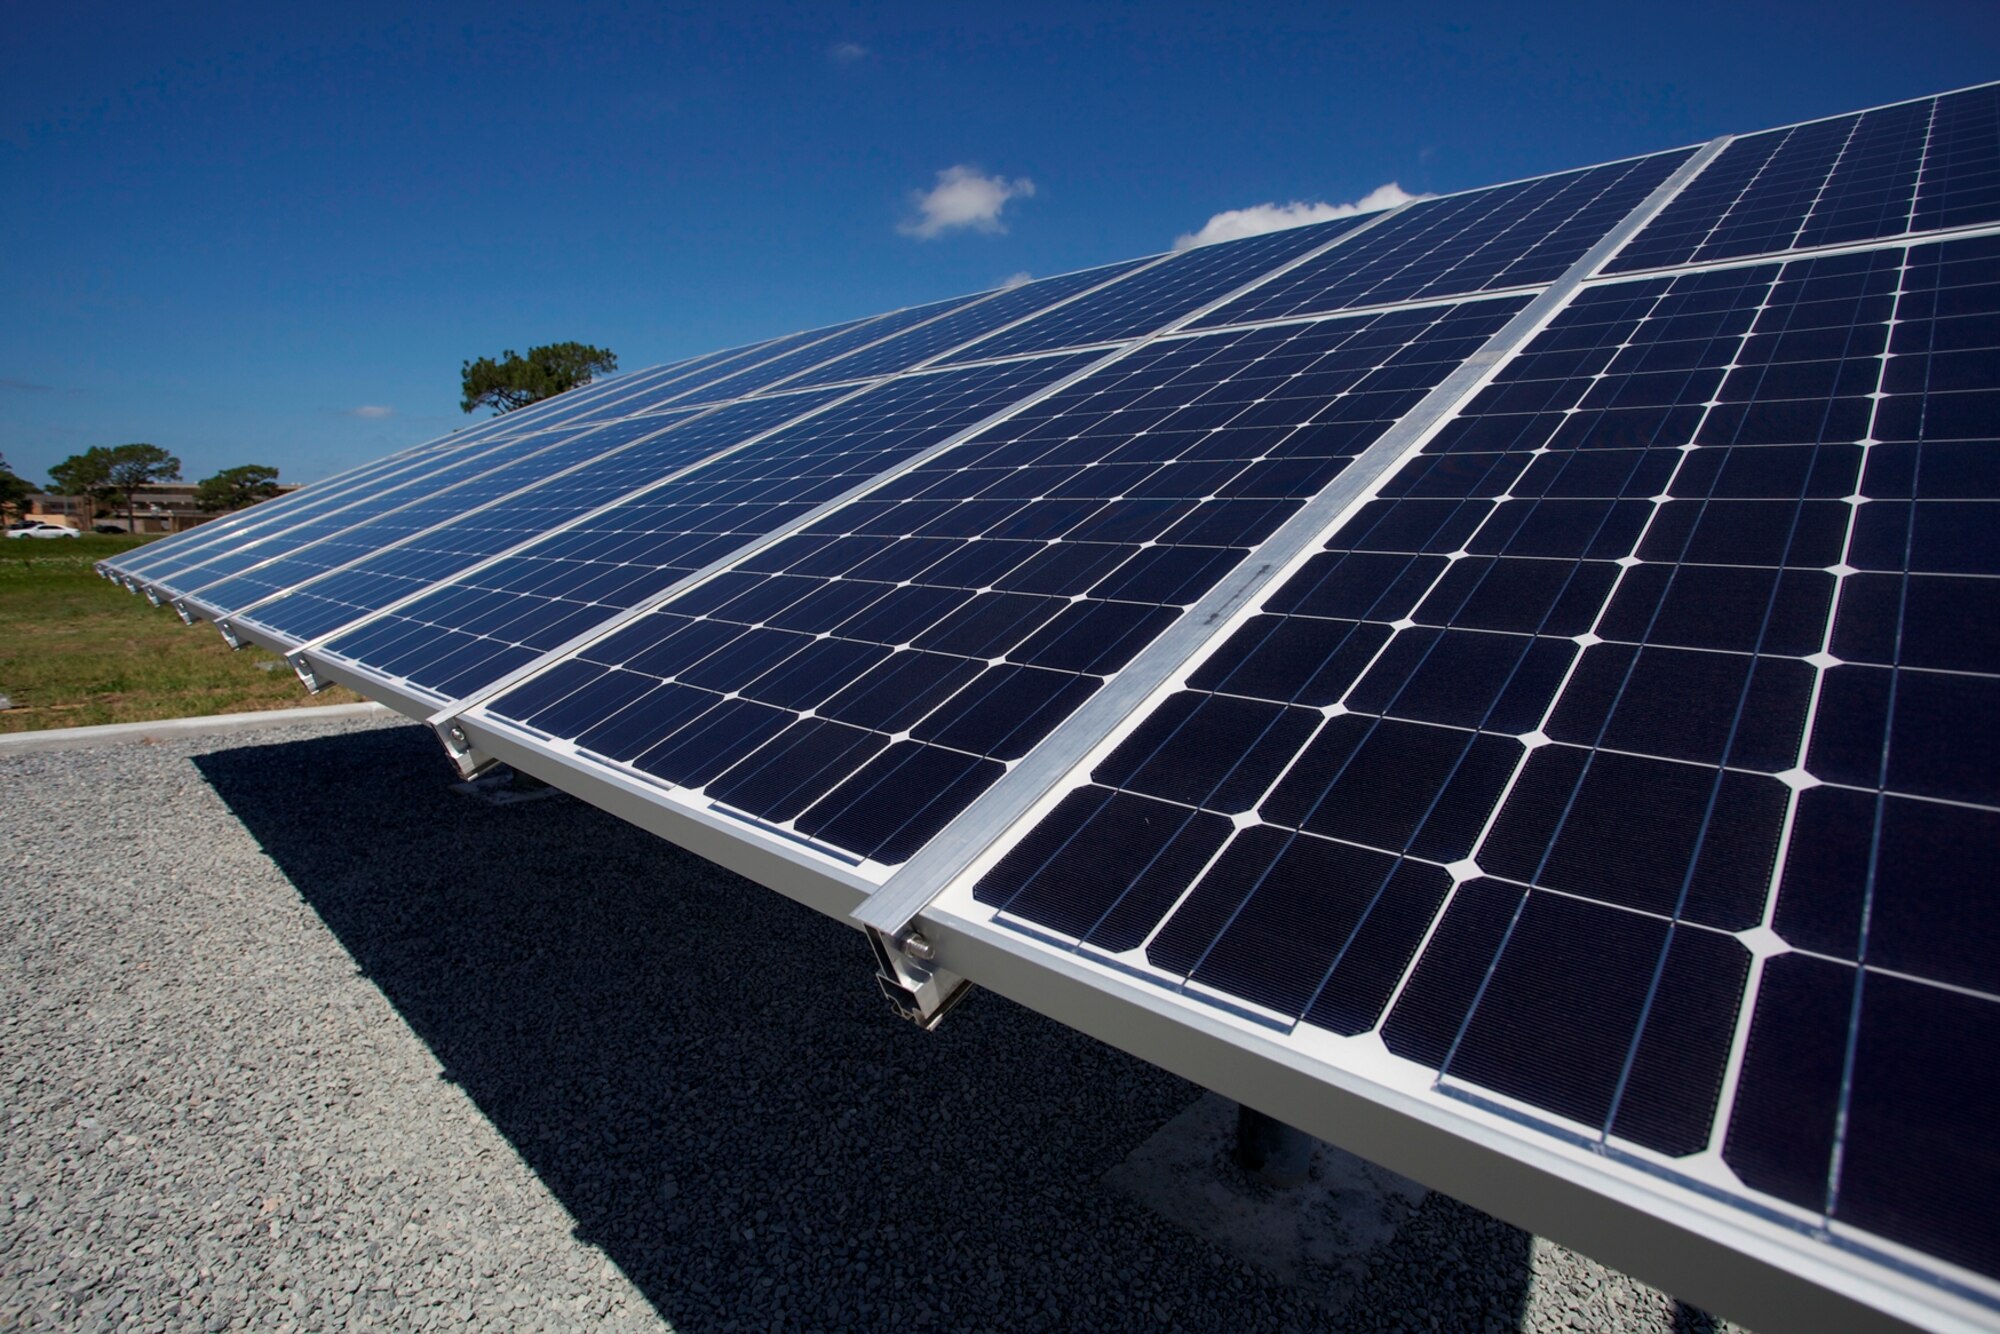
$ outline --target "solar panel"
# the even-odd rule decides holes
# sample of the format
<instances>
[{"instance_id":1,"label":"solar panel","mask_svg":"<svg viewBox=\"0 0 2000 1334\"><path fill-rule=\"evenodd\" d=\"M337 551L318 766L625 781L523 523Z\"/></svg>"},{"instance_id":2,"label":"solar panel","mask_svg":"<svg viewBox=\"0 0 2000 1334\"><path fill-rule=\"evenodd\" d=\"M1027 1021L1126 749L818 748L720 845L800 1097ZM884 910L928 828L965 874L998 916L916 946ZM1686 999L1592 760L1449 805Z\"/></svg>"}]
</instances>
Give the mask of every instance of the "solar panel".
<instances>
[{"instance_id":1,"label":"solar panel","mask_svg":"<svg viewBox=\"0 0 2000 1334\"><path fill-rule=\"evenodd\" d=\"M1109 344L1152 333L1201 310L1247 283L1262 279L1299 258L1387 217L1379 213L1332 220L1305 227L1194 248L1133 273L1121 281L1080 300L1055 308L1020 326L1002 330L944 359L944 365L1051 349Z\"/></svg>"},{"instance_id":2,"label":"solar panel","mask_svg":"<svg viewBox=\"0 0 2000 1334\"><path fill-rule=\"evenodd\" d=\"M348 471L291 494L190 529L104 563L106 572L157 593L173 594L173 588L151 585L147 576L187 570L200 563L189 555L239 546L246 532L266 533L310 515L323 515L372 495L391 481L408 481L442 461L469 459L472 445L490 447L557 426L579 425L658 411L666 404L690 397L715 380L766 364L779 354L837 336L866 321L855 321L819 330L801 332L652 369L607 378Z\"/></svg>"},{"instance_id":3,"label":"solar panel","mask_svg":"<svg viewBox=\"0 0 2000 1334\"><path fill-rule=\"evenodd\" d=\"M359 670L441 702L483 689L579 634L803 519L820 506L1082 364L1075 356L1046 358L895 380L592 515L577 524L511 553L320 646L314 660L337 672ZM757 400L725 411L769 414L767 402Z\"/></svg>"},{"instance_id":4,"label":"solar panel","mask_svg":"<svg viewBox=\"0 0 2000 1334\"><path fill-rule=\"evenodd\" d=\"M1690 149L1416 203L1352 242L1312 258L1202 317L1196 324L1210 327L1551 283L1690 157Z\"/></svg>"},{"instance_id":5,"label":"solar panel","mask_svg":"<svg viewBox=\"0 0 2000 1334\"><path fill-rule=\"evenodd\" d=\"M690 401L723 401L769 387L789 387L789 381L803 372L861 349L871 348L901 332L925 324L982 299L978 296L954 298L890 313L846 327L843 331L735 374L717 377Z\"/></svg>"},{"instance_id":6,"label":"solar panel","mask_svg":"<svg viewBox=\"0 0 2000 1334\"><path fill-rule=\"evenodd\" d=\"M1609 271L1625 272L1874 240L1919 231L2000 221L2000 177L1993 164L2000 145L2000 88L1987 86L1748 136L1733 143L1718 161L1628 247Z\"/></svg>"},{"instance_id":7,"label":"solar panel","mask_svg":"<svg viewBox=\"0 0 2000 1334\"><path fill-rule=\"evenodd\" d=\"M268 531L310 513L324 513L351 499L366 495L392 478L407 478L445 458L466 457L474 445L489 445L500 440L502 424L516 417L539 419L536 408L553 409L558 400L552 400L359 466L286 494L146 544L105 563L106 568L135 579L145 572L186 564L184 558L197 550L236 545L247 533ZM559 397L574 397L586 405L665 373L657 370L605 381ZM563 407L580 412L572 403Z\"/></svg>"},{"instance_id":8,"label":"solar panel","mask_svg":"<svg viewBox=\"0 0 2000 1334\"><path fill-rule=\"evenodd\" d=\"M744 348L683 364L682 372L649 382L644 391L605 401L566 420L576 422L594 421L655 412L667 405L693 400L710 385L768 363L797 348L833 337L851 326L842 324L831 329L815 330L766 341Z\"/></svg>"},{"instance_id":9,"label":"solar panel","mask_svg":"<svg viewBox=\"0 0 2000 1334\"><path fill-rule=\"evenodd\" d=\"M858 380L908 369L970 340L1028 318L1042 310L1113 281L1148 261L1136 260L1026 283L973 303L868 348L860 349L786 381L785 389Z\"/></svg>"},{"instance_id":10,"label":"solar panel","mask_svg":"<svg viewBox=\"0 0 2000 1334\"><path fill-rule=\"evenodd\" d=\"M357 526L418 503L441 488L461 486L525 462L530 473L546 454L561 450L548 461L556 468L594 453L590 438L603 427L567 426L503 441L491 447L455 457L382 489L375 489L310 518L274 527L227 548L205 550L149 572L149 585L180 600L195 591L213 589L228 601L206 602L205 609L223 614L264 595L270 590L246 590L235 598L219 588L223 581L294 553ZM312 568L305 577L323 572Z\"/></svg>"},{"instance_id":11,"label":"solar panel","mask_svg":"<svg viewBox=\"0 0 2000 1334\"><path fill-rule=\"evenodd\" d=\"M676 425L686 414L669 413L611 423L462 481L432 489L402 505L270 557L243 572L193 589L183 599L200 608L209 619L232 615L445 524L525 491L546 494L554 482L614 451L620 456L634 442Z\"/></svg>"},{"instance_id":12,"label":"solar panel","mask_svg":"<svg viewBox=\"0 0 2000 1334\"><path fill-rule=\"evenodd\" d=\"M570 427L498 441L484 441L468 449L444 451L371 484L332 488L239 533L215 541L191 545L149 565L138 575L151 593L167 597L179 596L407 503L428 492L434 478L447 485L473 478L488 470L563 443L593 428Z\"/></svg>"},{"instance_id":13,"label":"solar panel","mask_svg":"<svg viewBox=\"0 0 2000 1334\"><path fill-rule=\"evenodd\" d=\"M1494 301L1154 342L1098 370L867 495L489 702L485 710L866 861L902 862L1297 510L1516 312L1519 302Z\"/></svg>"},{"instance_id":14,"label":"solar panel","mask_svg":"<svg viewBox=\"0 0 2000 1334\"><path fill-rule=\"evenodd\" d=\"M1168 692L1143 709L969 891L992 918L1291 1035L1379 1035L1351 1059L1388 1054L1435 1071L1433 1090L1660 1169L1709 1154L1737 1176L1739 1201L1821 1230L1843 1223L2000 1278L2000 1231L1989 1203L2000 1176L1964 1111L2000 1096L2000 907L1979 887L2000 827L1994 599L1993 482L1958 471L2000 419L1989 376L1940 369L2000 364L1999 243L1986 239L1598 286L1585 292L1481 395ZM1956 1055L1918 1045L1911 1026L1950 1037ZM1932 490L1920 484L1930 455L1945 462ZM1953 310L1940 353L1934 310Z\"/></svg>"},{"instance_id":15,"label":"solar panel","mask_svg":"<svg viewBox=\"0 0 2000 1334\"><path fill-rule=\"evenodd\" d=\"M106 565L291 656L309 682L342 681L433 724L464 772L505 760L864 930L889 999L928 1026L976 982L1757 1327L2000 1329L2000 1166L1983 1123L2000 1097L2000 768L2000 84L896 311L589 387Z\"/></svg>"},{"instance_id":16,"label":"solar panel","mask_svg":"<svg viewBox=\"0 0 2000 1334\"><path fill-rule=\"evenodd\" d=\"M335 541L364 553L324 578L291 584L281 595L238 613L237 624L251 623L272 636L300 645L415 594L486 559L523 546L618 499L654 484L777 423L813 410L829 398L825 392L787 396L721 410L689 423L681 413L624 423L634 443L574 467L567 472L469 512L446 493L436 503L447 517L395 544L378 541L379 536L350 532Z\"/></svg>"}]
</instances>

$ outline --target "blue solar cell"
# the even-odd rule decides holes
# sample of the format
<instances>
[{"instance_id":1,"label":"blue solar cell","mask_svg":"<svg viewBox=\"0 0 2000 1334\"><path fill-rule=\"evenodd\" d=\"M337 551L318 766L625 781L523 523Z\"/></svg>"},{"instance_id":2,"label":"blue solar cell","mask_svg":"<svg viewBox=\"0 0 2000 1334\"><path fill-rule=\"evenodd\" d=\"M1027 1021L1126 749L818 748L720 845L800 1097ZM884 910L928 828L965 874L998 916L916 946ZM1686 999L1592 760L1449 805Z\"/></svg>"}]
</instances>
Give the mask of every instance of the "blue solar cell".
<instances>
[{"instance_id":1,"label":"blue solar cell","mask_svg":"<svg viewBox=\"0 0 2000 1334\"><path fill-rule=\"evenodd\" d=\"M2000 83L1937 99L1935 116L1929 128L1923 171L1911 224L1915 231L1978 225L2000 218Z\"/></svg>"},{"instance_id":2,"label":"blue solar cell","mask_svg":"<svg viewBox=\"0 0 2000 1334\"><path fill-rule=\"evenodd\" d=\"M643 383L636 383L624 393L604 399L566 420L579 423L655 412L677 401L686 400L710 384L777 357L804 344L820 339L851 326L842 324L831 329L805 331L693 359L646 373Z\"/></svg>"},{"instance_id":3,"label":"blue solar cell","mask_svg":"<svg viewBox=\"0 0 2000 1334\"><path fill-rule=\"evenodd\" d=\"M252 534L335 508L368 493L389 479L430 464L454 451L438 444L432 448L376 462L137 548L106 564L121 573L143 578L153 571L186 567L198 551L223 548L246 539Z\"/></svg>"},{"instance_id":4,"label":"blue solar cell","mask_svg":"<svg viewBox=\"0 0 2000 1334\"><path fill-rule=\"evenodd\" d=\"M204 606L230 615L354 562L362 560L495 501L541 483L679 422L681 413L611 423L458 483L428 491L400 506L300 545L231 577L201 587L193 594Z\"/></svg>"},{"instance_id":5,"label":"blue solar cell","mask_svg":"<svg viewBox=\"0 0 2000 1334\"><path fill-rule=\"evenodd\" d=\"M979 301L979 296L952 298L905 309L840 326L782 355L759 360L745 369L709 378L698 391L680 397L679 402L706 402L721 401L771 388L789 389L800 374L858 350L871 348L878 342Z\"/></svg>"},{"instance_id":6,"label":"blue solar cell","mask_svg":"<svg viewBox=\"0 0 2000 1334\"><path fill-rule=\"evenodd\" d=\"M564 398L587 404L624 391L627 386L650 379L652 371L594 383L548 401L359 466L286 495L231 514L123 554L107 565L144 579L156 573L184 569L200 562L193 558L198 551L214 552L237 545L253 534L264 533L330 511L388 486L398 484L447 463L457 462L501 443L510 434L528 434L527 430L504 432L502 426L513 420L543 421Z\"/></svg>"}]
</instances>

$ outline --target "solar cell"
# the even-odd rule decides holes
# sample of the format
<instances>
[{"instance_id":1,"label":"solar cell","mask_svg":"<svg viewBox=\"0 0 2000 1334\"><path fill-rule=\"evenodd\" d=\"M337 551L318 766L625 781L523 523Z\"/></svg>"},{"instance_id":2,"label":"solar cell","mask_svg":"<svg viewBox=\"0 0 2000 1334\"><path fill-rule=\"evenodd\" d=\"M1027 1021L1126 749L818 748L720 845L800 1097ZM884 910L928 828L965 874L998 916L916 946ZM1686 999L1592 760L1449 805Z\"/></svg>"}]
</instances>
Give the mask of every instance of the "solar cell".
<instances>
[{"instance_id":1,"label":"solar cell","mask_svg":"<svg viewBox=\"0 0 2000 1334\"><path fill-rule=\"evenodd\" d=\"M795 832L882 864L903 861L1327 483L1514 314L1519 302L1492 301L1149 343L802 530L490 703L487 710Z\"/></svg>"},{"instance_id":2,"label":"solar cell","mask_svg":"<svg viewBox=\"0 0 2000 1334\"><path fill-rule=\"evenodd\" d=\"M1762 1199L2000 1277L2000 1231L1987 1204L2000 1176L1958 1106L1993 1103L2000 1036L2000 907L1978 888L2000 843L1992 589L2000 568L1992 470L1965 464L2000 419L1992 377L1956 367L2000 363L2000 241L1989 238L1592 286L1178 684L1141 713L981 878L973 895L997 918L1291 1033L1377 1034L1390 1053L1433 1070L1434 1091L1503 1108L1613 1153L1668 1160L1714 1151ZM1972 1059L1939 1060L1917 1032L1952 1032Z\"/></svg>"},{"instance_id":3,"label":"solar cell","mask_svg":"<svg viewBox=\"0 0 2000 1334\"><path fill-rule=\"evenodd\" d=\"M664 406L693 398L711 384L776 359L793 349L837 335L862 320L825 329L806 331L697 359L673 368L674 373L657 377L643 387L643 392L634 392L596 404L568 419L575 422L595 421L660 411Z\"/></svg>"},{"instance_id":4,"label":"solar cell","mask_svg":"<svg viewBox=\"0 0 2000 1334\"><path fill-rule=\"evenodd\" d=\"M278 524L336 509L335 496L357 500L391 482L408 480L426 466L464 459L473 445L494 446L559 426L575 426L662 411L666 405L704 396L702 389L728 378L744 393L769 382L762 368L784 361L784 354L825 344L837 347L843 335L876 321L872 318L806 331L625 375L609 377L328 479L303 493L268 502L102 563L102 568L143 581L147 575L187 569L200 562L185 559L194 552L238 545L248 532L270 533ZM775 374L788 372L791 363L784 363Z\"/></svg>"},{"instance_id":5,"label":"solar cell","mask_svg":"<svg viewBox=\"0 0 2000 1334\"><path fill-rule=\"evenodd\" d=\"M1930 129L1912 229L1918 231L1978 225L2000 218L2000 84L1993 84L1940 98Z\"/></svg>"},{"instance_id":6,"label":"solar cell","mask_svg":"<svg viewBox=\"0 0 2000 1334\"><path fill-rule=\"evenodd\" d=\"M714 562L782 531L821 505L1086 363L1075 357L1055 357L893 380L457 578L442 582L433 591L326 643L315 657L333 659L441 700L464 698L625 609L633 607ZM766 411L761 402L739 404L729 412Z\"/></svg>"},{"instance_id":7,"label":"solar cell","mask_svg":"<svg viewBox=\"0 0 2000 1334\"><path fill-rule=\"evenodd\" d=\"M1551 283L1689 158L1692 150L1677 151L1415 203L1353 241L1308 260L1196 320L1195 327L1211 327Z\"/></svg>"}]
</instances>

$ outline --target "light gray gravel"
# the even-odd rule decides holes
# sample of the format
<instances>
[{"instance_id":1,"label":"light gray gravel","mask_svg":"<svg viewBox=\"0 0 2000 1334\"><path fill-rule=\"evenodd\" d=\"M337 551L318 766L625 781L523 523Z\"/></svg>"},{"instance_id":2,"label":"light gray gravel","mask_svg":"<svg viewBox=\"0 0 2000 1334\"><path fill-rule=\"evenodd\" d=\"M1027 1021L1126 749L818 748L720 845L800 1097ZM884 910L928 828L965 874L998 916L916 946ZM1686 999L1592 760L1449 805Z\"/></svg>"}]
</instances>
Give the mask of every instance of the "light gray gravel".
<instances>
[{"instance_id":1,"label":"light gray gravel","mask_svg":"<svg viewBox=\"0 0 2000 1334\"><path fill-rule=\"evenodd\" d=\"M1277 1281L1131 1203L1101 1179L1201 1090L989 995L975 995L934 1035L896 1021L875 991L859 936L565 797L498 808L454 794L440 750L425 730L391 722L319 721L232 735L0 759L0 1329L735 1329L1659 1330L1711 1328L1702 1314L1432 1192L1402 1227L1337 1320Z\"/></svg>"}]
</instances>

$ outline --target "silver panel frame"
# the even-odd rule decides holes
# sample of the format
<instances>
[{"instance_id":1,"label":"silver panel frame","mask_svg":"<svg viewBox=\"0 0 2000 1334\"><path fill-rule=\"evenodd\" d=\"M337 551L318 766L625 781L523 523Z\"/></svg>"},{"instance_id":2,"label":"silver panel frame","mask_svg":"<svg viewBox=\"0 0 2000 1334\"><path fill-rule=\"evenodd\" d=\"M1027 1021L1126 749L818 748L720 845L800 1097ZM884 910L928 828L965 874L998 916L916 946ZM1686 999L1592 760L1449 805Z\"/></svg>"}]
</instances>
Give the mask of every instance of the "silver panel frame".
<instances>
[{"instance_id":1,"label":"silver panel frame","mask_svg":"<svg viewBox=\"0 0 2000 1334\"><path fill-rule=\"evenodd\" d=\"M756 828L726 814L711 803L671 798L680 791L597 762L572 748L554 748L521 729L483 719L464 719L460 724L469 747L541 779L719 865L840 921L875 889L872 883L813 850L806 842L761 834Z\"/></svg>"}]
</instances>

